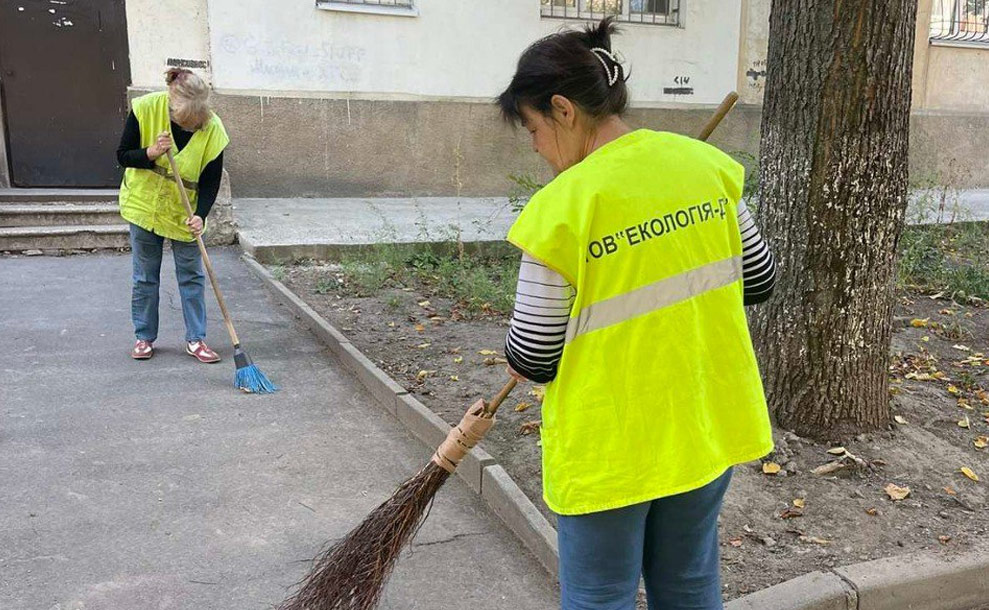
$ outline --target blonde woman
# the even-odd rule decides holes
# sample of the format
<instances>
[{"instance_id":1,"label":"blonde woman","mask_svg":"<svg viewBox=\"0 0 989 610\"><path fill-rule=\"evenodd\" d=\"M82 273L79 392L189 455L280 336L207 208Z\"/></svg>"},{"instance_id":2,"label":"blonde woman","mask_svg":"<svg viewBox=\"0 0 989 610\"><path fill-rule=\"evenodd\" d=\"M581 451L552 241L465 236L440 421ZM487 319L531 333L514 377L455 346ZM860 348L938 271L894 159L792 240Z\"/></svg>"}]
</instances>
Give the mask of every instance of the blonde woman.
<instances>
[{"instance_id":1,"label":"blonde woman","mask_svg":"<svg viewBox=\"0 0 989 610\"><path fill-rule=\"evenodd\" d=\"M120 209L122 217L129 222L133 264L132 317L137 339L130 356L140 360L152 358L158 333L158 315L160 272L164 240L170 239L186 329L186 353L204 363L215 363L221 359L206 343L205 278L195 236L204 232L206 219L218 193L222 170L222 151L230 141L220 119L209 107L209 86L190 70L172 69L166 73L167 90L144 95L133 100L117 153L118 162L126 168L120 191ZM172 175L166 154L171 148L195 213L192 218L188 218Z\"/></svg>"}]
</instances>

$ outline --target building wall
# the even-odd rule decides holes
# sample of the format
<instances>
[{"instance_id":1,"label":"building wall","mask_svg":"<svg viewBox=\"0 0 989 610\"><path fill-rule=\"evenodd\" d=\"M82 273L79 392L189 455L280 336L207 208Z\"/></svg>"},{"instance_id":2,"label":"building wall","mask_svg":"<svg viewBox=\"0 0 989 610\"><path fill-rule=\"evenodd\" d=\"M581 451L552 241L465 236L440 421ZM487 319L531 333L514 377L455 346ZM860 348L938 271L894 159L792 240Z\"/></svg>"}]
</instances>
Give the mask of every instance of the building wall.
<instances>
[{"instance_id":1,"label":"building wall","mask_svg":"<svg viewBox=\"0 0 989 610\"><path fill-rule=\"evenodd\" d=\"M298 92L365 97L369 94L397 99L489 99L508 83L519 53L535 39L559 29L566 22L539 17L539 0L431 0L419 2L419 16L411 18L338 12L318 9L313 0L209 0L210 34L215 86L223 92ZM626 56L632 74L631 93L635 103L716 103L734 86L739 42L740 0L688 0L684 28L626 24L613 46ZM692 87L693 95L669 95L664 88Z\"/></svg>"},{"instance_id":2,"label":"building wall","mask_svg":"<svg viewBox=\"0 0 989 610\"><path fill-rule=\"evenodd\" d=\"M421 0L419 17L350 14L317 9L314 0L176 0L182 11L147 0L127 0L135 92L158 86L168 59L210 60L208 74L216 89L215 104L233 138L226 157L235 196L503 195L512 189L511 173L548 178L542 163L529 149L527 134L505 127L489 101L509 80L518 54L532 41L563 26L565 22L540 18L537 0ZM726 150L757 154L771 0L685 0L684 28L627 24L614 46L628 59L633 106L628 119L633 125L693 134L727 90L738 89L742 100L713 139ZM989 186L989 156L979 153L979 142L989 141L989 50L931 46L927 38L932 0L919 0L910 165L915 175L948 177L959 186ZM692 86L692 96L667 95L664 88Z\"/></svg>"},{"instance_id":3,"label":"building wall","mask_svg":"<svg viewBox=\"0 0 989 610\"><path fill-rule=\"evenodd\" d=\"M165 2L154 0L126 0L125 5L128 30L132 83L134 87L143 88L164 87L163 72L167 69L169 60L189 60L199 62L209 62L209 24L207 10L207 0L169 0ZM208 77L209 70L196 68L197 72Z\"/></svg>"}]
</instances>

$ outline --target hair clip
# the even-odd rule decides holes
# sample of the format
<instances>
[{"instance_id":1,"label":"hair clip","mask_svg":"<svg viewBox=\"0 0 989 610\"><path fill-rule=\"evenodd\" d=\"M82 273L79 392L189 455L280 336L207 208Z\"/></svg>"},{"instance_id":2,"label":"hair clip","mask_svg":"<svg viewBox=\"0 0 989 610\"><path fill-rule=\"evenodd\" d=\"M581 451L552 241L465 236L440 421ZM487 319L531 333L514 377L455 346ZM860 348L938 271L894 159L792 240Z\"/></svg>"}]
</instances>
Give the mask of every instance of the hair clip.
<instances>
[{"instance_id":1,"label":"hair clip","mask_svg":"<svg viewBox=\"0 0 989 610\"><path fill-rule=\"evenodd\" d=\"M613 86L618 80L620 75L620 63L614 54L606 49L599 47L596 47L589 49L601 63L605 70L608 77L608 81L609 87ZM610 69L605 59L605 56L614 63L614 70Z\"/></svg>"}]
</instances>

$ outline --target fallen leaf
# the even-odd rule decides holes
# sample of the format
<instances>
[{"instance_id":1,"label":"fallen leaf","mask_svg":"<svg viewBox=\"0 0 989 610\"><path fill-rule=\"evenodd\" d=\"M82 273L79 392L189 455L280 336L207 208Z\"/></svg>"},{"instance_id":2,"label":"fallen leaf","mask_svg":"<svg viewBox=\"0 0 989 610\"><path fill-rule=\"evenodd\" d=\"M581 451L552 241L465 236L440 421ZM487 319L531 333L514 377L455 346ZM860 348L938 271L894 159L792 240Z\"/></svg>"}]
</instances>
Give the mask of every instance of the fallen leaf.
<instances>
[{"instance_id":1,"label":"fallen leaf","mask_svg":"<svg viewBox=\"0 0 989 610\"><path fill-rule=\"evenodd\" d=\"M878 509L874 507L873 507L866 509L865 513L871 516L877 516L879 513Z\"/></svg>"},{"instance_id":2,"label":"fallen leaf","mask_svg":"<svg viewBox=\"0 0 989 610\"><path fill-rule=\"evenodd\" d=\"M519 430L520 434L525 435L529 435L533 433L538 431L541 425L541 421L537 420L529 421L522 424Z\"/></svg>"},{"instance_id":3,"label":"fallen leaf","mask_svg":"<svg viewBox=\"0 0 989 610\"><path fill-rule=\"evenodd\" d=\"M944 380L948 380L948 378L946 374L941 371L934 371L936 372L932 375L934 379Z\"/></svg>"},{"instance_id":4,"label":"fallen leaf","mask_svg":"<svg viewBox=\"0 0 989 610\"><path fill-rule=\"evenodd\" d=\"M418 332L424 332L425 328L425 326L417 323L414 328Z\"/></svg>"},{"instance_id":5,"label":"fallen leaf","mask_svg":"<svg viewBox=\"0 0 989 610\"><path fill-rule=\"evenodd\" d=\"M891 500L896 501L902 500L909 496L911 489L908 487L900 487L893 483L889 483L884 489Z\"/></svg>"},{"instance_id":6,"label":"fallen leaf","mask_svg":"<svg viewBox=\"0 0 989 610\"><path fill-rule=\"evenodd\" d=\"M429 300L425 300L417 303L420 307L427 308L431 306L431 304Z\"/></svg>"},{"instance_id":7,"label":"fallen leaf","mask_svg":"<svg viewBox=\"0 0 989 610\"><path fill-rule=\"evenodd\" d=\"M455 375L451 375L450 377L450 381L457 382L459 381L459 376Z\"/></svg>"},{"instance_id":8,"label":"fallen leaf","mask_svg":"<svg viewBox=\"0 0 989 610\"><path fill-rule=\"evenodd\" d=\"M762 468L763 473L769 475L775 475L781 471L781 466L774 462L771 461L763 463Z\"/></svg>"},{"instance_id":9,"label":"fallen leaf","mask_svg":"<svg viewBox=\"0 0 989 610\"><path fill-rule=\"evenodd\" d=\"M396 323L394 322L390 322L386 325L391 328L392 328L396 327Z\"/></svg>"},{"instance_id":10,"label":"fallen leaf","mask_svg":"<svg viewBox=\"0 0 989 610\"><path fill-rule=\"evenodd\" d=\"M981 449L986 448L989 444L989 437L985 436L980 436L973 440L973 445L977 448Z\"/></svg>"},{"instance_id":11,"label":"fallen leaf","mask_svg":"<svg viewBox=\"0 0 989 610\"><path fill-rule=\"evenodd\" d=\"M939 314L946 315L954 315L957 313L953 310L949 309L941 309L940 311L939 309Z\"/></svg>"},{"instance_id":12,"label":"fallen leaf","mask_svg":"<svg viewBox=\"0 0 989 610\"><path fill-rule=\"evenodd\" d=\"M921 373L911 372L903 376L907 379L911 379L921 381L929 381L935 377L928 373Z\"/></svg>"},{"instance_id":13,"label":"fallen leaf","mask_svg":"<svg viewBox=\"0 0 989 610\"><path fill-rule=\"evenodd\" d=\"M461 356L456 356L453 360L453 361L455 364L459 364L463 362L463 357Z\"/></svg>"},{"instance_id":14,"label":"fallen leaf","mask_svg":"<svg viewBox=\"0 0 989 610\"><path fill-rule=\"evenodd\" d=\"M977 482L980 480L978 476L973 470L968 467L962 467L959 471L972 481Z\"/></svg>"},{"instance_id":15,"label":"fallen leaf","mask_svg":"<svg viewBox=\"0 0 989 610\"><path fill-rule=\"evenodd\" d=\"M929 342L930 340L930 336L925 336L921 338L921 341L925 342Z\"/></svg>"},{"instance_id":16,"label":"fallen leaf","mask_svg":"<svg viewBox=\"0 0 989 610\"><path fill-rule=\"evenodd\" d=\"M741 547L743 543L743 538L741 537L737 537L739 538L733 538L728 540L729 544L733 547L737 548Z\"/></svg>"},{"instance_id":17,"label":"fallen leaf","mask_svg":"<svg viewBox=\"0 0 989 610\"><path fill-rule=\"evenodd\" d=\"M839 447L834 447L827 450L827 453L834 455L842 455L847 452L846 448L842 446L837 446Z\"/></svg>"},{"instance_id":18,"label":"fallen leaf","mask_svg":"<svg viewBox=\"0 0 989 610\"><path fill-rule=\"evenodd\" d=\"M798 508L803 509L805 506L805 500L802 498L797 498L793 500L793 505Z\"/></svg>"},{"instance_id":19,"label":"fallen leaf","mask_svg":"<svg viewBox=\"0 0 989 610\"><path fill-rule=\"evenodd\" d=\"M541 402L544 400L545 394L545 386L539 385L540 386L535 386L530 390L528 394L534 397Z\"/></svg>"},{"instance_id":20,"label":"fallen leaf","mask_svg":"<svg viewBox=\"0 0 989 610\"><path fill-rule=\"evenodd\" d=\"M968 410L973 410L973 408L970 404L967 398L958 398L957 403L958 407Z\"/></svg>"},{"instance_id":21,"label":"fallen leaf","mask_svg":"<svg viewBox=\"0 0 989 610\"><path fill-rule=\"evenodd\" d=\"M971 348L967 346L959 344L958 344L951 346L956 350L968 352L971 351Z\"/></svg>"},{"instance_id":22,"label":"fallen leaf","mask_svg":"<svg viewBox=\"0 0 989 610\"><path fill-rule=\"evenodd\" d=\"M532 406L530 403L526 402L520 402L516 405L515 410L517 412L523 412L527 410Z\"/></svg>"},{"instance_id":23,"label":"fallen leaf","mask_svg":"<svg viewBox=\"0 0 989 610\"><path fill-rule=\"evenodd\" d=\"M487 349L483 349L478 352L480 355L487 356L493 356L497 354L498 352L491 350Z\"/></svg>"},{"instance_id":24,"label":"fallen leaf","mask_svg":"<svg viewBox=\"0 0 989 610\"><path fill-rule=\"evenodd\" d=\"M957 493L952 487L948 486L947 486L943 488L945 492L949 495L953 496L957 495Z\"/></svg>"},{"instance_id":25,"label":"fallen leaf","mask_svg":"<svg viewBox=\"0 0 989 610\"><path fill-rule=\"evenodd\" d=\"M966 429L970 429L970 421L967 415L965 415L963 419L958 421L957 424L960 427Z\"/></svg>"},{"instance_id":26,"label":"fallen leaf","mask_svg":"<svg viewBox=\"0 0 989 610\"><path fill-rule=\"evenodd\" d=\"M961 393L959 389L955 386L953 385L949 385L947 389L948 392L952 394L957 396Z\"/></svg>"},{"instance_id":27,"label":"fallen leaf","mask_svg":"<svg viewBox=\"0 0 989 610\"><path fill-rule=\"evenodd\" d=\"M894 421L898 424L903 425L907 425L907 420L903 417L899 415L895 415L897 416L894 416Z\"/></svg>"},{"instance_id":28,"label":"fallen leaf","mask_svg":"<svg viewBox=\"0 0 989 610\"><path fill-rule=\"evenodd\" d=\"M938 537L938 539L941 544L946 545L952 538L951 536L947 535L942 535Z\"/></svg>"},{"instance_id":29,"label":"fallen leaf","mask_svg":"<svg viewBox=\"0 0 989 610\"><path fill-rule=\"evenodd\" d=\"M927 327L929 323L929 317L924 319L915 319L911 320L910 325L916 328Z\"/></svg>"},{"instance_id":30,"label":"fallen leaf","mask_svg":"<svg viewBox=\"0 0 989 610\"><path fill-rule=\"evenodd\" d=\"M811 470L811 473L817 475L826 475L848 467L848 464L840 460L838 461L833 461L817 467Z\"/></svg>"},{"instance_id":31,"label":"fallen leaf","mask_svg":"<svg viewBox=\"0 0 989 610\"><path fill-rule=\"evenodd\" d=\"M423 349L427 348L431 346L431 343L430 343L426 342L428 343L424 343L417 345L418 350L419 349Z\"/></svg>"},{"instance_id":32,"label":"fallen leaf","mask_svg":"<svg viewBox=\"0 0 989 610\"><path fill-rule=\"evenodd\" d=\"M800 509L795 507L793 508L788 507L779 514L779 518L785 520L803 516L803 511Z\"/></svg>"},{"instance_id":33,"label":"fallen leaf","mask_svg":"<svg viewBox=\"0 0 989 610\"><path fill-rule=\"evenodd\" d=\"M417 373L416 378L418 381L422 381L436 373L436 370L421 370Z\"/></svg>"},{"instance_id":34,"label":"fallen leaf","mask_svg":"<svg viewBox=\"0 0 989 610\"><path fill-rule=\"evenodd\" d=\"M811 536L801 535L799 538L800 541L805 543L814 544L825 546L830 544L830 541L816 536Z\"/></svg>"},{"instance_id":35,"label":"fallen leaf","mask_svg":"<svg viewBox=\"0 0 989 610\"><path fill-rule=\"evenodd\" d=\"M499 357L493 357L489 358L486 358L483 363L484 365L491 366L501 364L507 364L507 360L503 358Z\"/></svg>"}]
</instances>

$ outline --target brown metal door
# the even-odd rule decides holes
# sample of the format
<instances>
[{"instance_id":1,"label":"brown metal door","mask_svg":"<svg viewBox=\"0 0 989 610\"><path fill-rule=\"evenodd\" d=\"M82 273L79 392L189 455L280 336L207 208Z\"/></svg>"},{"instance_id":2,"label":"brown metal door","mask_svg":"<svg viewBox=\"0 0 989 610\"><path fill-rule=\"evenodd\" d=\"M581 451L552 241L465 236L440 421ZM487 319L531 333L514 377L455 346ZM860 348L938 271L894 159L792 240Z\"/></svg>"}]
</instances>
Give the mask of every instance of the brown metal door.
<instances>
[{"instance_id":1,"label":"brown metal door","mask_svg":"<svg viewBox=\"0 0 989 610\"><path fill-rule=\"evenodd\" d=\"M130 79L124 0L0 0L0 75L12 182L19 187L106 187L119 185L120 172L115 159L115 151L127 110L126 89Z\"/></svg>"}]
</instances>

